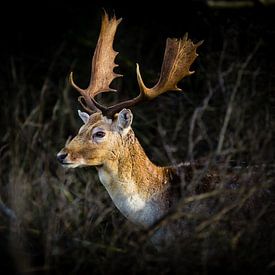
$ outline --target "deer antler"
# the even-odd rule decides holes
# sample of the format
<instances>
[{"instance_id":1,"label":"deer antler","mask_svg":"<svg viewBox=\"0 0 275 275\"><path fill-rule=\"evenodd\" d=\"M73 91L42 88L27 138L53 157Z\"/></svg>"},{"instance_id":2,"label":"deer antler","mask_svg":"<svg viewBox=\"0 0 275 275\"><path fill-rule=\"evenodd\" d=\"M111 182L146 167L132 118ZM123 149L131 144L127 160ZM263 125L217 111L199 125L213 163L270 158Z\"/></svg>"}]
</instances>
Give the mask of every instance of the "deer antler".
<instances>
[{"instance_id":1,"label":"deer antler","mask_svg":"<svg viewBox=\"0 0 275 275\"><path fill-rule=\"evenodd\" d=\"M79 98L79 100L82 105L89 113L96 112L101 110L105 110L106 108L98 104L99 103L95 104L95 99L94 99L97 94L109 91L117 91L109 87L109 86L114 79L123 75L117 74L112 70L119 65L114 63L115 57L119 53L113 50L113 42L116 31L118 26L122 19L116 19L116 17L109 19L109 18L105 11L102 20L101 29L96 48L93 56L91 70L91 77L89 85L87 89L81 89L74 83L73 78L73 74L71 71L70 78L70 83L81 95ZM82 102L83 97L85 101L87 106L85 106Z\"/></svg>"},{"instance_id":2,"label":"deer antler","mask_svg":"<svg viewBox=\"0 0 275 275\"><path fill-rule=\"evenodd\" d=\"M122 102L107 108L103 113L108 117L112 117L116 113L122 109L130 107L142 102L150 101L158 96L163 93L174 90L179 91L183 91L177 87L178 82L185 77L194 73L194 71L189 71L190 67L198 55L196 52L197 47L198 47L204 42L201 41L195 44L189 39L187 34L181 39L174 39L168 38L166 42L166 47L163 60L160 77L158 82L153 88L148 88L145 86L140 74L139 66L137 63L136 73L137 71L137 78L140 90L140 94L133 99Z\"/></svg>"},{"instance_id":3,"label":"deer antler","mask_svg":"<svg viewBox=\"0 0 275 275\"><path fill-rule=\"evenodd\" d=\"M140 74L139 65L137 64L136 73L137 71L137 78L140 90L140 94L136 97L130 100L124 101L109 107L102 106L95 99L96 95L103 92L116 91L108 86L117 77L122 76L113 71L114 67L119 66L114 63L115 58L118 53L113 50L113 42L116 30L122 19L117 20L114 16L110 20L105 12L102 21L101 30L92 62L91 77L90 83L87 89L81 89L73 82L72 72L70 75L70 81L73 87L79 91L82 96L78 99L85 109L90 113L94 112L101 111L103 115L111 118L118 112L124 108L130 107L142 102L149 101L155 98L161 94L171 90L182 91L177 86L178 82L185 77L195 72L189 71L190 67L198 55L196 52L197 47L201 45L204 41L201 41L195 44L188 38L187 34L181 39L173 39L167 38L166 47L159 80L157 84L151 88L147 88L144 84ZM86 101L86 106L81 102L82 97Z\"/></svg>"}]
</instances>

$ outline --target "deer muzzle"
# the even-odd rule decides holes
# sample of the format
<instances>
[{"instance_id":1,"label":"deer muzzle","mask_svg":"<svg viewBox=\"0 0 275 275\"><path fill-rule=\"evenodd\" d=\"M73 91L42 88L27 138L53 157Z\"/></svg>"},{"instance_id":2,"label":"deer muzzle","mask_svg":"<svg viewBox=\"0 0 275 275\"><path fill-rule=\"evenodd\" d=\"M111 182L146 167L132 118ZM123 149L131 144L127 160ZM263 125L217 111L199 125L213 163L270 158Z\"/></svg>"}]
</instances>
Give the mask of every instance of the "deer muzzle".
<instances>
[{"instance_id":1,"label":"deer muzzle","mask_svg":"<svg viewBox=\"0 0 275 275\"><path fill-rule=\"evenodd\" d=\"M63 165L67 164L66 163L66 158L68 155L69 154L61 151L57 154L57 160Z\"/></svg>"}]
</instances>

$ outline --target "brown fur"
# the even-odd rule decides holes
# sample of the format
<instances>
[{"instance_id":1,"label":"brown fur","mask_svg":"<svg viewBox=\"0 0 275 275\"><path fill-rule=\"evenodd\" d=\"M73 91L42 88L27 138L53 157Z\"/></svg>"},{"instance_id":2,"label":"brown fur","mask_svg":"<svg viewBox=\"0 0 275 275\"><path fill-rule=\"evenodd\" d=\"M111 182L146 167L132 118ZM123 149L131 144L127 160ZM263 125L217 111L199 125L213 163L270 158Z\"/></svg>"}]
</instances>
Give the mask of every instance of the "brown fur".
<instances>
[{"instance_id":1,"label":"brown fur","mask_svg":"<svg viewBox=\"0 0 275 275\"><path fill-rule=\"evenodd\" d=\"M96 113L90 117L89 122L80 128L78 135L64 148L62 149L62 153L68 153L67 159L68 163L77 163L81 160L79 164L91 166L96 166L101 167L103 164L108 172L116 172L120 181L129 178L133 179L136 184L137 189L143 198L148 198L157 193L169 189L169 185L172 175L168 168L164 168L156 166L149 160L131 128L126 136L122 138L119 134L116 133L114 125L115 121L111 122L102 117L100 113ZM100 127L106 130L107 136L105 141L99 144L91 143L91 133L93 128Z\"/></svg>"},{"instance_id":2,"label":"brown fur","mask_svg":"<svg viewBox=\"0 0 275 275\"><path fill-rule=\"evenodd\" d=\"M99 167L104 166L107 172L117 174L117 179L121 181L131 179L135 182L137 191L143 199L148 199L154 195L161 194L169 201L169 206L180 194L180 174L184 174L184 180L188 183L192 181L194 169L201 169L204 165L197 163L186 163L177 168L173 167L158 167L150 161L136 137L132 129L128 131L127 135L123 137L117 133L114 126L116 119L112 121L105 118L100 113L96 113L89 117L88 123L81 127L78 134L61 152L68 154L67 159L68 163L78 163L82 165L94 166ZM213 169L212 172L207 174L201 179L201 183L197 187L197 193L209 191L213 189L213 184L219 181L218 173ZM107 135L105 141L99 144L91 143L91 135L92 131L96 126L106 130Z\"/></svg>"},{"instance_id":3,"label":"brown fur","mask_svg":"<svg viewBox=\"0 0 275 275\"><path fill-rule=\"evenodd\" d=\"M130 126L122 130L118 130L118 119L117 115L114 119L108 119L99 113L91 115L88 122L80 128L78 135L64 148L61 150L61 154L67 154L64 164L74 165L70 167L83 166L95 166L98 170L100 179L118 208L123 213L125 217L142 226L150 226L166 214L169 210L178 200L184 191L182 181L183 179L187 185L193 181L195 172L199 169L203 169L205 165L198 163L185 163L176 167L159 167L152 163L146 155L143 149ZM211 191L220 180L217 172L213 169L202 177L194 192L200 193ZM105 131L105 137L99 142L93 141L92 134L96 126Z\"/></svg>"}]
</instances>

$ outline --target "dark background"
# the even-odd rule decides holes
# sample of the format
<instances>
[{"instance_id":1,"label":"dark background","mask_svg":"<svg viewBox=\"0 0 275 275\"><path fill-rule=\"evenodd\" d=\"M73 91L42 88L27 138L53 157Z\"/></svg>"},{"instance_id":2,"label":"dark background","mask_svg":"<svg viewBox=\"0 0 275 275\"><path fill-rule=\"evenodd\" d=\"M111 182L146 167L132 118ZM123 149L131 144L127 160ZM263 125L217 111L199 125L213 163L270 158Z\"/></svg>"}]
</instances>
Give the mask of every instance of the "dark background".
<instances>
[{"instance_id":1,"label":"dark background","mask_svg":"<svg viewBox=\"0 0 275 275\"><path fill-rule=\"evenodd\" d=\"M238 53L236 53L240 58L249 52L259 40L263 40L262 61L270 71L274 70L274 46L275 41L274 26L274 6L262 6L259 1L254 1L254 6L247 8L215 8L207 6L206 1L171 1L163 3L155 1L150 3L137 1L93 1L81 2L46 1L29 4L8 3L6 7L1 7L1 76L6 78L10 68L11 59L19 67L24 65L24 69L29 77L28 81L36 84L39 80L39 75L43 76L49 68L52 61L59 51L65 51L59 57L63 63L60 67L64 70L58 72L66 75L70 69L71 64L76 61L85 64L91 56L94 44L94 39L99 32L100 20L100 15L103 9L125 19L120 26L114 47L121 52L120 56L125 56L133 62L138 62L147 67L160 67L166 37L181 37L187 31L195 41L206 40L199 52L203 55L220 51L226 36L235 36L237 32ZM151 51L155 51L160 58L153 63L141 57L146 55Z\"/></svg>"}]
</instances>

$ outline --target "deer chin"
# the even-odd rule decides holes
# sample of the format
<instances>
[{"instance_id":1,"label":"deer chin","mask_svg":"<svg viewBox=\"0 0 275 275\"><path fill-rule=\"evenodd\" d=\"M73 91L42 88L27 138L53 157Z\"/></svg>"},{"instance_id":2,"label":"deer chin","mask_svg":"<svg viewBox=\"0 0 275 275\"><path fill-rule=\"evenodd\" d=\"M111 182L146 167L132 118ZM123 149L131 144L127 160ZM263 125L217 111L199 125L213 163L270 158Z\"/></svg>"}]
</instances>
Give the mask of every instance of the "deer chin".
<instances>
[{"instance_id":1,"label":"deer chin","mask_svg":"<svg viewBox=\"0 0 275 275\"><path fill-rule=\"evenodd\" d=\"M76 168L85 166L85 165L78 163L63 163L62 166L64 168Z\"/></svg>"},{"instance_id":2,"label":"deer chin","mask_svg":"<svg viewBox=\"0 0 275 275\"><path fill-rule=\"evenodd\" d=\"M68 160L66 163L66 161L62 163L62 166L65 168L78 168L88 166L90 165L88 164L83 160L81 159L76 161L72 161Z\"/></svg>"}]
</instances>

